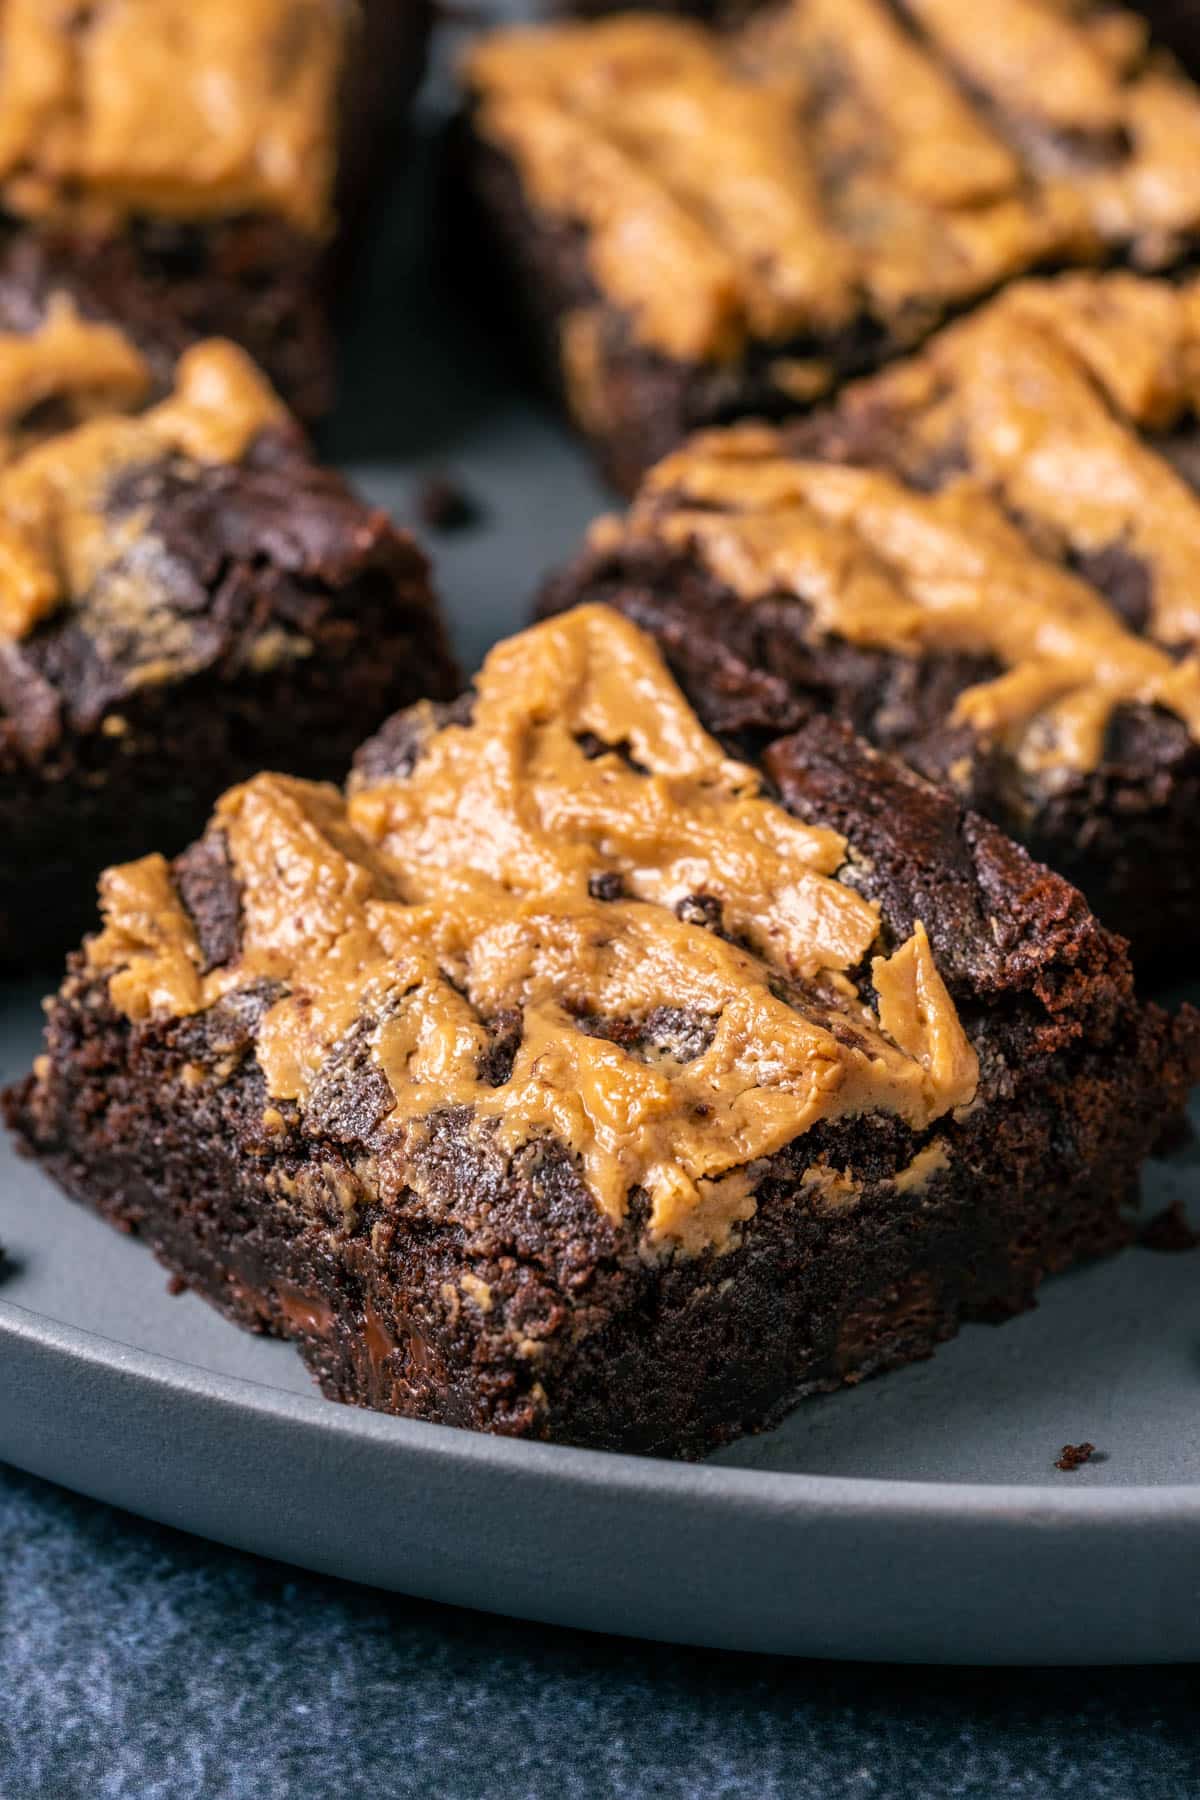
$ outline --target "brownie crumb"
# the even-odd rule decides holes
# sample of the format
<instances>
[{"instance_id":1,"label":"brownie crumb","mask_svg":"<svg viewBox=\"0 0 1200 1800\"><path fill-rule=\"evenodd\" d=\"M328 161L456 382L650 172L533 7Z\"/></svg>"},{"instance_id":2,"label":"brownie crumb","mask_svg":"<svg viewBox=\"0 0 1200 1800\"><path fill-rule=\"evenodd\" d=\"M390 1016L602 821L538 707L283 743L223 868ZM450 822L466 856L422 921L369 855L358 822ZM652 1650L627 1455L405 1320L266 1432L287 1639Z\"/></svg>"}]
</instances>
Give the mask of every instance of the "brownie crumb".
<instances>
[{"instance_id":1,"label":"brownie crumb","mask_svg":"<svg viewBox=\"0 0 1200 1800\"><path fill-rule=\"evenodd\" d=\"M1072 1472L1089 1462L1095 1453L1095 1445L1086 1441L1077 1445L1068 1444L1063 1446L1059 1457L1054 1464L1056 1468L1065 1472Z\"/></svg>"},{"instance_id":2,"label":"brownie crumb","mask_svg":"<svg viewBox=\"0 0 1200 1800\"><path fill-rule=\"evenodd\" d=\"M1175 1253L1200 1248L1200 1232L1190 1225L1180 1200L1177 1198L1148 1221L1139 1233L1138 1242L1142 1247L1158 1252Z\"/></svg>"},{"instance_id":3,"label":"brownie crumb","mask_svg":"<svg viewBox=\"0 0 1200 1800\"><path fill-rule=\"evenodd\" d=\"M188 1291L188 1284L180 1275L174 1274L167 1279L166 1290L169 1296L178 1297Z\"/></svg>"},{"instance_id":4,"label":"brownie crumb","mask_svg":"<svg viewBox=\"0 0 1200 1800\"><path fill-rule=\"evenodd\" d=\"M461 483L447 474L441 473L427 477L417 494L416 509L420 521L432 531L448 532L466 528L479 523L483 515L482 507Z\"/></svg>"}]
</instances>

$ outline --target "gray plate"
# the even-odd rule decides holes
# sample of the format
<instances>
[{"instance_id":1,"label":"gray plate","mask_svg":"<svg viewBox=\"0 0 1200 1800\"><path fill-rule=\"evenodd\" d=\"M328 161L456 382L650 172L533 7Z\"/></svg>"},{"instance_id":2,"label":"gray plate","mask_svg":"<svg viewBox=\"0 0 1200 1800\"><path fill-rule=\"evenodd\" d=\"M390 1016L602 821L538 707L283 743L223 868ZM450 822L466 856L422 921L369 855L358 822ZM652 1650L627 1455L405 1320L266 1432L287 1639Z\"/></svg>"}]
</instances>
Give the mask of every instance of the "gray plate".
<instances>
[{"instance_id":1,"label":"gray plate","mask_svg":"<svg viewBox=\"0 0 1200 1800\"><path fill-rule=\"evenodd\" d=\"M0 1301L0 1457L140 1513L265 1554L410 1593L561 1623L713 1645L840 1657L959 1662L1102 1662L1200 1659L1200 1258L1137 1252L1052 1283L1039 1310L998 1330L972 1326L930 1362L802 1408L777 1432L739 1445L702 1467L511 1443L337 1407L319 1400L290 1348L242 1335L192 1297L171 1298L150 1256L67 1202L7 1150L0 1151L0 1237L16 1260ZM604 500L575 448L519 393L500 349L448 306L419 253L428 232L419 185L400 200L349 337L348 400L328 443L372 497L407 518L422 471L445 463L486 506L485 525L435 545L438 572L466 663L522 620L536 576L568 551ZM0 1069L8 1077L26 1068L37 1047L39 985L0 991ZM1200 1192L1200 1159L1194 1151L1150 1172L1147 1206ZM1071 1476L1053 1470L1061 1445L1089 1439L1102 1454Z\"/></svg>"}]
</instances>

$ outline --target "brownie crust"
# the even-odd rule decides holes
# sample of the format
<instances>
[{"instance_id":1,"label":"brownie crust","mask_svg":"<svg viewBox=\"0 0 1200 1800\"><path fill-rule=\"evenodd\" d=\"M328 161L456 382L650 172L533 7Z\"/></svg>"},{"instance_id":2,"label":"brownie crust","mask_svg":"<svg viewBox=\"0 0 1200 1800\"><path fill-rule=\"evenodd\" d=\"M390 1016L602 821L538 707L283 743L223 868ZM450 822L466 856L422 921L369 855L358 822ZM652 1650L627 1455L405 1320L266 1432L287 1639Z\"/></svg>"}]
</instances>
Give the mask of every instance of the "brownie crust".
<instances>
[{"instance_id":1,"label":"brownie crust","mask_svg":"<svg viewBox=\"0 0 1200 1800\"><path fill-rule=\"evenodd\" d=\"M572 1156L551 1137L507 1153L460 1109L435 1111L398 1182L395 1140L382 1126L393 1099L362 1034L349 1033L304 1111L271 1100L252 1047L274 994L268 983L188 1019L128 1019L81 952L51 1010L44 1059L5 1104L20 1141L71 1194L146 1241L168 1268L242 1326L292 1338L330 1398L473 1428L653 1454L694 1455L776 1420L798 1399L927 1355L966 1318L1002 1319L1030 1304L1044 1275L1126 1242L1139 1164L1171 1128L1197 1068L1196 1022L1137 1004L1122 946L1096 923L1078 894L946 794L861 744L834 720L814 719L769 749L765 769L793 815L851 836L856 888L880 907L889 944L926 920L934 953L980 1065L977 1099L924 1137L879 1112L820 1123L757 1168L754 1216L726 1253L649 1259L640 1251L638 1202L623 1222L601 1213ZM243 901L218 835L176 861L173 883L214 966L234 955ZM359 759L366 788L415 768L433 731L469 714L469 701L452 713L426 708L393 723ZM510 1017L490 1021L489 1079L504 1081L521 1027Z\"/></svg>"}]
</instances>

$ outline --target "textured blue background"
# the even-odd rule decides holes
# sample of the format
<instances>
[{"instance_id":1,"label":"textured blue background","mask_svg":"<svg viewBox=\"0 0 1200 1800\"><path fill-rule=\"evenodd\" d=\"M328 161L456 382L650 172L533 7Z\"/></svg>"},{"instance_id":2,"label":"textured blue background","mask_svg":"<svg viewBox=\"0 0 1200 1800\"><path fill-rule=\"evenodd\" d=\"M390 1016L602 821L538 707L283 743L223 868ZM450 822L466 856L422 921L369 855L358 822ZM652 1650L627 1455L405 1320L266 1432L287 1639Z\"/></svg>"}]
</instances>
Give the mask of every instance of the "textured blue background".
<instances>
[{"instance_id":1,"label":"textured blue background","mask_svg":"<svg viewBox=\"0 0 1200 1800\"><path fill-rule=\"evenodd\" d=\"M0 1468L0 1797L4 1800L382 1800L408 1794L460 1800L579 1800L593 1796L774 1800L1000 1800L1008 1796L1122 1800L1195 1800L1200 1794L1200 1670L973 1672L805 1664L591 1638L381 1596L214 1548Z\"/></svg>"}]
</instances>

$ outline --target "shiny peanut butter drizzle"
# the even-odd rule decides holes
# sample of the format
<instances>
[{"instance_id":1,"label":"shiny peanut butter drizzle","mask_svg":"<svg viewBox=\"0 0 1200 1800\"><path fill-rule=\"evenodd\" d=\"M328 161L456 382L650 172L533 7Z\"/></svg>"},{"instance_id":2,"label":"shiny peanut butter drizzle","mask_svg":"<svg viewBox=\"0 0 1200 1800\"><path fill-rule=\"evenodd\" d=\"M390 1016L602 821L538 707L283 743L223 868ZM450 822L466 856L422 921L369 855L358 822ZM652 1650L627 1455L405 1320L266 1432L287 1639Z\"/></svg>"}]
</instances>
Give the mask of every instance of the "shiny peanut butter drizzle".
<instances>
[{"instance_id":1,"label":"shiny peanut butter drizzle","mask_svg":"<svg viewBox=\"0 0 1200 1800\"><path fill-rule=\"evenodd\" d=\"M5 0L0 9L0 179L8 209L33 215L79 210L98 220L144 210L187 219L258 210L282 215L307 232L322 233L329 224L338 84L353 9L347 0L91 0Z\"/></svg>"},{"instance_id":2,"label":"shiny peanut butter drizzle","mask_svg":"<svg viewBox=\"0 0 1200 1800\"><path fill-rule=\"evenodd\" d=\"M471 722L434 732L410 775L349 792L266 775L226 795L216 815L242 888L242 948L234 964L207 973L192 925L158 856L109 872L102 883L106 928L89 949L115 1004L133 1018L194 1014L231 990L266 977L286 990L259 1026L256 1053L272 1097L304 1103L333 1047L364 1020L395 1100L387 1128L419 1137L430 1114L460 1105L509 1152L548 1136L571 1148L602 1211L619 1221L638 1188L650 1196L650 1238L691 1251L728 1248L755 1207L756 1165L821 1120L886 1109L920 1130L974 1096L978 1068L921 926L897 951L872 963L877 1012L863 1002L846 974L865 958L880 931L877 909L837 878L848 848L837 833L805 826L763 795L756 772L730 759L700 728L647 637L609 610L590 606L499 645L480 673ZM636 1051L636 1027L666 1006L705 1022L707 1045L689 1060ZM482 1076L491 1020L519 1014L521 1042L508 1078L494 1087ZM718 902L728 939L676 915L676 905L699 892ZM596 1029L604 1021L635 1028L618 1043Z\"/></svg>"},{"instance_id":3,"label":"shiny peanut butter drizzle","mask_svg":"<svg viewBox=\"0 0 1200 1800\"><path fill-rule=\"evenodd\" d=\"M135 414L151 387L150 373L139 353L114 327L82 320L68 300L53 298L41 327L28 335L0 334L0 638L21 638L61 605L88 594L104 573L121 563L143 525L135 509L116 521L106 515L106 499L119 474L177 455L199 463L236 461L262 429L286 416L279 400L242 351L220 339L200 343L179 360L174 391L158 404ZM41 435L30 422L48 402L77 422ZM130 587L124 602L136 606L137 597Z\"/></svg>"},{"instance_id":4,"label":"shiny peanut butter drizzle","mask_svg":"<svg viewBox=\"0 0 1200 1800\"><path fill-rule=\"evenodd\" d=\"M807 602L815 632L905 655L940 650L989 654L1003 665L1003 674L965 690L956 704L955 721L1009 741L1029 771L1095 768L1114 709L1136 701L1173 711L1200 740L1200 660L1165 649L1200 640L1200 500L1167 462L1139 440L1134 423L1169 424L1200 396L1200 291L1117 275L1020 286L980 314L936 338L922 355L851 391L845 407L891 423L917 475L946 454L962 453L970 471L929 492L892 471L793 458L784 433L756 425L703 435L653 470L628 517L595 525L591 541L601 553L649 542L696 553L717 578L747 600L791 593ZM1150 637L1137 636L1094 588L1042 550L1079 554L1123 546L1144 562L1153 583Z\"/></svg>"},{"instance_id":5,"label":"shiny peanut butter drizzle","mask_svg":"<svg viewBox=\"0 0 1200 1800\"><path fill-rule=\"evenodd\" d=\"M685 361L731 357L750 339L770 344L835 330L865 309L905 334L917 336L922 316L975 296L1040 261L1129 244L1150 261L1171 255L1171 240L1200 226L1200 95L1174 68L1145 59L1145 27L1130 13L1071 16L1054 0L994 0L982 31L971 7L949 0L785 0L734 34L720 35L685 21L640 15L495 34L473 49L467 66L481 134L514 159L534 209L584 226L590 270L600 292L622 309L641 342ZM822 370L811 362L779 376L814 390ZM571 321L576 359L582 331Z\"/></svg>"}]
</instances>

